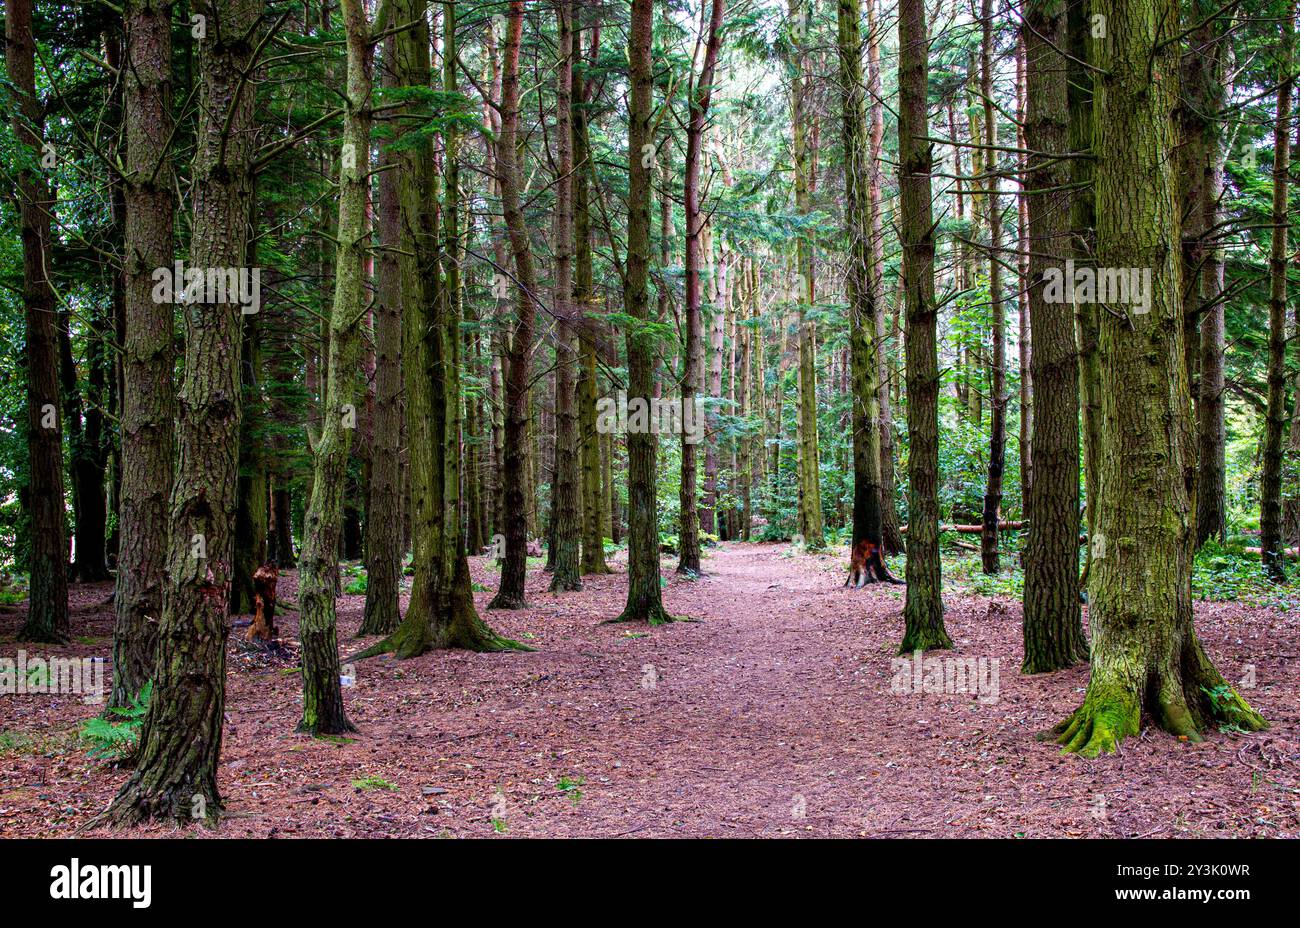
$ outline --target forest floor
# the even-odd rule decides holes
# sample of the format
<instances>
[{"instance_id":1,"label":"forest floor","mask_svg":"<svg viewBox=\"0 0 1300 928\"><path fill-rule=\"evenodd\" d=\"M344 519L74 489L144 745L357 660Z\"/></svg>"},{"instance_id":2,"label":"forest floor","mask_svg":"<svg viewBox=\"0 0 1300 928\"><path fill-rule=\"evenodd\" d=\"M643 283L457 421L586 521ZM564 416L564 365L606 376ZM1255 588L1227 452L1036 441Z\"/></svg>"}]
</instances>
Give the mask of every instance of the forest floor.
<instances>
[{"instance_id":1,"label":"forest floor","mask_svg":"<svg viewBox=\"0 0 1300 928\"><path fill-rule=\"evenodd\" d=\"M787 545L726 543L705 553L705 576L694 582L675 577L665 557L665 603L671 612L701 620L655 627L602 623L623 608L626 575L587 577L581 593L546 593L549 576L530 564L528 610L482 613L496 631L536 646L535 653L487 654L440 652L405 661L377 658L355 663L344 701L359 733L341 740L295 736L301 684L293 665L229 645L226 722L219 780L227 810L216 837L712 836L1133 837L1300 836L1300 613L1233 603L1197 603L1197 631L1227 680L1254 679L1245 695L1274 727L1254 736L1217 731L1197 745L1148 729L1116 755L1092 760L1064 756L1032 736L1063 718L1080 702L1087 682L1087 666L1049 675L1021 676L1020 604L949 583L946 625L959 650L931 656L984 659L979 693L897 692L895 653L902 631L902 586L844 590L844 558L794 554ZM0 695L0 836L68 836L107 804L127 773L91 756L77 729L100 709L73 696ZM29 655L109 656L112 624L109 584L73 587L75 644L59 650L25 646ZM355 653L364 595L339 600L341 653ZM484 610L498 576L486 557L471 561L479 608ZM21 606L0 613L0 656L14 656ZM295 642L297 613L277 616L282 636ZM172 827L148 826L127 833L142 837L177 833ZM280 595L295 596L295 576L283 575Z\"/></svg>"}]
</instances>

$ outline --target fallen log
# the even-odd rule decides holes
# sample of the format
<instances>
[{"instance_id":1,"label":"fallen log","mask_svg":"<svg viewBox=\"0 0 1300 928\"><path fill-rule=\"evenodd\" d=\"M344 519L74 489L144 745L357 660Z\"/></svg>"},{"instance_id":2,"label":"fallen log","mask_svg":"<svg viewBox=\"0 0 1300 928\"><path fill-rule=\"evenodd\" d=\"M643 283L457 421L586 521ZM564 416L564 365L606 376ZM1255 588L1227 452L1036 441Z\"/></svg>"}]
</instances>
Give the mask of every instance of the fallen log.
<instances>
[{"instance_id":1,"label":"fallen log","mask_svg":"<svg viewBox=\"0 0 1300 928\"><path fill-rule=\"evenodd\" d=\"M950 524L942 524L938 527L940 532L954 532L968 534L980 534L984 528L980 525ZM998 531L1011 530L1019 530L1027 527L1028 521L1003 521L998 523ZM906 534L909 526L903 525L900 529L901 533Z\"/></svg>"},{"instance_id":2,"label":"fallen log","mask_svg":"<svg viewBox=\"0 0 1300 928\"><path fill-rule=\"evenodd\" d=\"M1283 556L1287 558L1300 558L1300 548L1288 548L1283 550ZM1244 547L1244 552L1251 555L1262 556L1262 547Z\"/></svg>"}]
</instances>

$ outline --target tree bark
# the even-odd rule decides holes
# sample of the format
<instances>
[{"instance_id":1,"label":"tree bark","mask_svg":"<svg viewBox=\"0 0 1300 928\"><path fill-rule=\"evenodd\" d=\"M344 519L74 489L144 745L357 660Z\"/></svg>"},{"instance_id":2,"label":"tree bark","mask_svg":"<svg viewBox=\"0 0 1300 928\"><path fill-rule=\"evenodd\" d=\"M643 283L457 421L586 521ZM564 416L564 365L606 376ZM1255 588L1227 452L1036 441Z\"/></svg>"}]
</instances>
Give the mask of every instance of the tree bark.
<instances>
[{"instance_id":1,"label":"tree bark","mask_svg":"<svg viewBox=\"0 0 1300 928\"><path fill-rule=\"evenodd\" d=\"M1192 450L1193 425L1183 346L1179 211L1175 204L1173 108L1177 97L1178 19L1176 0L1098 0L1092 7L1106 22L1107 39L1096 44L1100 74L1094 106L1096 141L1097 266L1104 268L1149 268L1152 282L1148 312L1120 304L1099 314L1100 416L1096 507L1089 586L1090 620L1093 636L1090 680L1082 706L1049 733L1068 751L1090 756L1116 750L1123 738L1137 734L1145 711L1161 729L1195 742L1212 723L1233 724L1245 730L1265 729L1266 723L1223 681L1197 640L1192 623L1191 575L1192 539L1191 510L1183 463Z\"/></svg>"},{"instance_id":2,"label":"tree bark","mask_svg":"<svg viewBox=\"0 0 1300 928\"><path fill-rule=\"evenodd\" d=\"M1088 649L1082 626L1078 579L1079 479L1079 374L1072 308L1067 302L1047 302L1044 276L1049 269L1062 270L1071 254L1069 222L1069 168L1066 161L1035 155L1028 157L1026 184L1028 236L1021 249L1028 252L1027 297L1035 343L1030 364L1036 390L1034 427L1031 438L1035 474L1028 490L1029 531L1024 562L1023 673L1041 673L1065 668L1087 659ZM1035 0L1026 6L1022 33L1026 64L1025 148L1048 155L1066 151L1068 115L1066 64L1062 51L1066 40L1066 0Z\"/></svg>"},{"instance_id":3,"label":"tree bark","mask_svg":"<svg viewBox=\"0 0 1300 928\"><path fill-rule=\"evenodd\" d=\"M147 819L216 820L220 803L216 774L222 734L228 601L232 574L232 532L237 478L240 407L240 304L231 302L209 304L187 303L184 308L185 357L178 398L177 437L178 459L170 500L170 530L153 694L143 725L136 767L106 812L103 821L124 825ZM257 30L264 8L260 0L200 0L190 8L211 27L199 47L199 118L193 167L192 241L188 266L202 269L241 268L246 260L252 184L255 85L245 79L254 66Z\"/></svg>"},{"instance_id":4,"label":"tree bark","mask_svg":"<svg viewBox=\"0 0 1300 928\"><path fill-rule=\"evenodd\" d=\"M936 339L937 313L934 289L934 228L931 213L932 154L928 137L927 91L928 37L924 0L899 0L899 108L901 232L906 309L907 420L909 437L909 531L906 568L905 632L899 653L953 647L944 627L938 530L938 410L939 376Z\"/></svg>"},{"instance_id":5,"label":"tree bark","mask_svg":"<svg viewBox=\"0 0 1300 928\"><path fill-rule=\"evenodd\" d=\"M51 222L54 205L49 182L35 166L44 159L44 108L36 94L31 0L6 0L6 68L19 100L13 119L15 136L25 148L29 166L18 171L19 221L23 255L23 293L26 345L26 378L28 477L24 500L29 520L29 607L17 640L66 644L70 636L67 581L68 549L64 501L63 462L54 293L47 275L52 267Z\"/></svg>"},{"instance_id":6,"label":"tree bark","mask_svg":"<svg viewBox=\"0 0 1300 928\"><path fill-rule=\"evenodd\" d=\"M113 686L108 706L125 707L150 679L154 664L168 544L166 526L172 477L173 431L173 304L152 299L152 271L172 265L175 200L168 142L172 130L170 5L133 0L126 6L127 64L125 75L126 148L124 276L125 280L125 335L122 358L121 479L118 501L119 538L113 643Z\"/></svg>"}]
</instances>

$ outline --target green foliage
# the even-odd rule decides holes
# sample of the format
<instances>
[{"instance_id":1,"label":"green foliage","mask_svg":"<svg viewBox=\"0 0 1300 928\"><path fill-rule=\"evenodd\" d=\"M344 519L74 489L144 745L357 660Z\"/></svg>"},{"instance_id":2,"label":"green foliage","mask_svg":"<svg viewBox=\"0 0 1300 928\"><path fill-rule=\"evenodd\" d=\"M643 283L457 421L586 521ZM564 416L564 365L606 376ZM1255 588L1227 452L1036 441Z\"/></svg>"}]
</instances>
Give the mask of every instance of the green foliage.
<instances>
[{"instance_id":1,"label":"green foliage","mask_svg":"<svg viewBox=\"0 0 1300 928\"><path fill-rule=\"evenodd\" d=\"M351 785L356 789L365 791L374 790L380 790L395 791L399 788L385 779L377 776L369 775L361 778L352 780Z\"/></svg>"},{"instance_id":2,"label":"green foliage","mask_svg":"<svg viewBox=\"0 0 1300 928\"><path fill-rule=\"evenodd\" d=\"M109 712L120 721L114 721L99 715L87 720L80 731L81 737L93 745L89 755L95 757L119 759L130 756L138 744L143 723L152 694L153 683L151 679L145 684L137 695L131 698L128 706L110 708Z\"/></svg>"}]
</instances>

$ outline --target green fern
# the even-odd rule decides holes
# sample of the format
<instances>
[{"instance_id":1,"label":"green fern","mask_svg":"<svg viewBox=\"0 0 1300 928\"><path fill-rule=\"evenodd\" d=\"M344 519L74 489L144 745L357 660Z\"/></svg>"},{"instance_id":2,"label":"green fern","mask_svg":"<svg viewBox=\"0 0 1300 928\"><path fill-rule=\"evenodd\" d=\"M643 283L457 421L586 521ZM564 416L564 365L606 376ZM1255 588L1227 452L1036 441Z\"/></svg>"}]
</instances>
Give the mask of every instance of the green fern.
<instances>
[{"instance_id":1,"label":"green fern","mask_svg":"<svg viewBox=\"0 0 1300 928\"><path fill-rule=\"evenodd\" d=\"M107 758L122 758L130 755L138 743L142 726L152 694L152 680L145 684L137 695L131 698L129 705L124 707L111 707L109 712L122 720L114 721L99 716L88 719L80 731L82 738L94 744L89 756Z\"/></svg>"}]
</instances>

